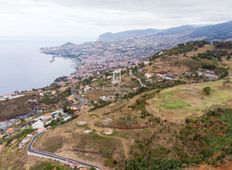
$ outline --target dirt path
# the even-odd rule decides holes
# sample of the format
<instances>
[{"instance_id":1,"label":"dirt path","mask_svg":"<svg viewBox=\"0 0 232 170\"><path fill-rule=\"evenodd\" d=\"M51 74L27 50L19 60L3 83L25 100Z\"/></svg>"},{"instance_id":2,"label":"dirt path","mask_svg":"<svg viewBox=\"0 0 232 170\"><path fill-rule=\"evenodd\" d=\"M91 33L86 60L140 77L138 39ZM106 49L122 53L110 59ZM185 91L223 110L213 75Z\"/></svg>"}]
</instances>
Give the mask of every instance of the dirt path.
<instances>
[{"instance_id":1,"label":"dirt path","mask_svg":"<svg viewBox=\"0 0 232 170\"><path fill-rule=\"evenodd\" d=\"M139 81L141 87L146 87L146 85L142 83L141 79L137 78L139 77L134 76L131 70L130 71L130 75L135 79Z\"/></svg>"}]
</instances>

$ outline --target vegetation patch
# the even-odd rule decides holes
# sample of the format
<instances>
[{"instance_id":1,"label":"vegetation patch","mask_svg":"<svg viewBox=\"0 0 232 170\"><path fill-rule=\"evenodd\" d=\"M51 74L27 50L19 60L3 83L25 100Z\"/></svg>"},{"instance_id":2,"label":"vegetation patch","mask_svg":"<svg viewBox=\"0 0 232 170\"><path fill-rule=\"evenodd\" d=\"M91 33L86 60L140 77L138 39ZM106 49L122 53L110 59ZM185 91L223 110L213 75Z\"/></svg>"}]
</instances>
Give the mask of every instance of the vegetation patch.
<instances>
[{"instance_id":1,"label":"vegetation patch","mask_svg":"<svg viewBox=\"0 0 232 170\"><path fill-rule=\"evenodd\" d=\"M61 165L57 163L49 162L40 162L34 165L35 166L30 167L30 170L72 170L72 169L66 166Z\"/></svg>"},{"instance_id":2,"label":"vegetation patch","mask_svg":"<svg viewBox=\"0 0 232 170\"><path fill-rule=\"evenodd\" d=\"M231 94L232 87L228 85L225 89L224 81L220 80L221 81L218 81L202 83L186 85L182 85L160 91L154 98L150 100L149 105L152 109L159 109L160 112L172 112L172 109L177 110L179 114L183 113L184 114L188 113L203 112L211 107L215 105L223 105L231 101L232 99L232 92Z\"/></svg>"},{"instance_id":3,"label":"vegetation patch","mask_svg":"<svg viewBox=\"0 0 232 170\"><path fill-rule=\"evenodd\" d=\"M186 125L180 129L180 130L175 136L175 140L173 140L173 144L171 147L167 147L160 145L154 145L155 136L145 139L136 141L136 143L132 147L132 151L133 159L126 161L125 170L137 170L142 169L147 170L154 169L152 170L160 169L164 170L173 169L178 169L186 167L193 165L204 163L215 165L222 163L225 159L232 156L232 109L222 108L224 109L219 108L208 112L200 118L186 120Z\"/></svg>"},{"instance_id":4,"label":"vegetation patch","mask_svg":"<svg viewBox=\"0 0 232 170\"><path fill-rule=\"evenodd\" d=\"M164 104L164 108L167 109L180 109L190 106L189 104L181 100L174 100L176 101L172 101Z\"/></svg>"}]
</instances>

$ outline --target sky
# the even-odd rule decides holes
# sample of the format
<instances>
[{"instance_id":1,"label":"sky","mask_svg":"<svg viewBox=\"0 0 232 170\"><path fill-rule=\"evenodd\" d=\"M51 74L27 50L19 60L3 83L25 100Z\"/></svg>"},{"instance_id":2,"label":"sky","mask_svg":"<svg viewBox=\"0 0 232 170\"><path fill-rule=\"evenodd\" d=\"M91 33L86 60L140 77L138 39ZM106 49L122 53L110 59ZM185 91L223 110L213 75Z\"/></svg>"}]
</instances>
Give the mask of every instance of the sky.
<instances>
[{"instance_id":1,"label":"sky","mask_svg":"<svg viewBox=\"0 0 232 170\"><path fill-rule=\"evenodd\" d=\"M106 32L117 32L125 30L149 28L156 28L160 29L183 25L195 24L199 25L204 24L212 24L232 20L232 14L231 10L232 4L232 0L149 0L0 0L0 36L37 37L84 37L92 39L97 38L99 34Z\"/></svg>"}]
</instances>

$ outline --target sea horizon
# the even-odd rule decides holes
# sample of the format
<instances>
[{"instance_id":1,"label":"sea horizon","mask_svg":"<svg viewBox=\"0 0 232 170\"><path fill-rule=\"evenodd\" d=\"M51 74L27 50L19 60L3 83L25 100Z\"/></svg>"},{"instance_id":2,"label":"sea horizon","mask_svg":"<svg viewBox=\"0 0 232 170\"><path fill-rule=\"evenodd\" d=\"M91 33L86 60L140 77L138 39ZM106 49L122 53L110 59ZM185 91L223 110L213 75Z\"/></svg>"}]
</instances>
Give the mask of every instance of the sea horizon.
<instances>
[{"instance_id":1,"label":"sea horizon","mask_svg":"<svg viewBox=\"0 0 232 170\"><path fill-rule=\"evenodd\" d=\"M54 62L51 62L52 56L44 54L39 49L43 47L58 46L68 42L77 43L83 43L91 39L71 38L67 38L51 37L38 38L32 37L0 37L0 95L9 94L13 93L17 91L31 90L35 88L40 88L48 86L57 78L63 76L67 76L74 72L75 72L75 61L72 59L60 57L55 58Z\"/></svg>"}]
</instances>

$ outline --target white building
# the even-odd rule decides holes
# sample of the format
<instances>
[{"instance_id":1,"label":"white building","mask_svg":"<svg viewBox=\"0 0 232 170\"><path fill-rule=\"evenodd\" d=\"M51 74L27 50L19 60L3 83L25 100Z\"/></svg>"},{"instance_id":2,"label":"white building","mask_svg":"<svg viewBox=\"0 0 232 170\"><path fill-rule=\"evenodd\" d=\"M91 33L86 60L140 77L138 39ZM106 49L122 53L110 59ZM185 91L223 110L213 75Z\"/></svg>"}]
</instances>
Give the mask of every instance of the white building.
<instances>
[{"instance_id":1,"label":"white building","mask_svg":"<svg viewBox=\"0 0 232 170\"><path fill-rule=\"evenodd\" d=\"M45 128L44 127L44 123L40 120L36 121L36 122L32 124L32 128L35 129Z\"/></svg>"},{"instance_id":2,"label":"white building","mask_svg":"<svg viewBox=\"0 0 232 170\"><path fill-rule=\"evenodd\" d=\"M145 73L145 77L148 78L150 78L154 75L151 73Z\"/></svg>"},{"instance_id":3,"label":"white building","mask_svg":"<svg viewBox=\"0 0 232 170\"><path fill-rule=\"evenodd\" d=\"M121 69L118 69L113 71L112 82L113 85L120 84L121 82Z\"/></svg>"}]
</instances>

